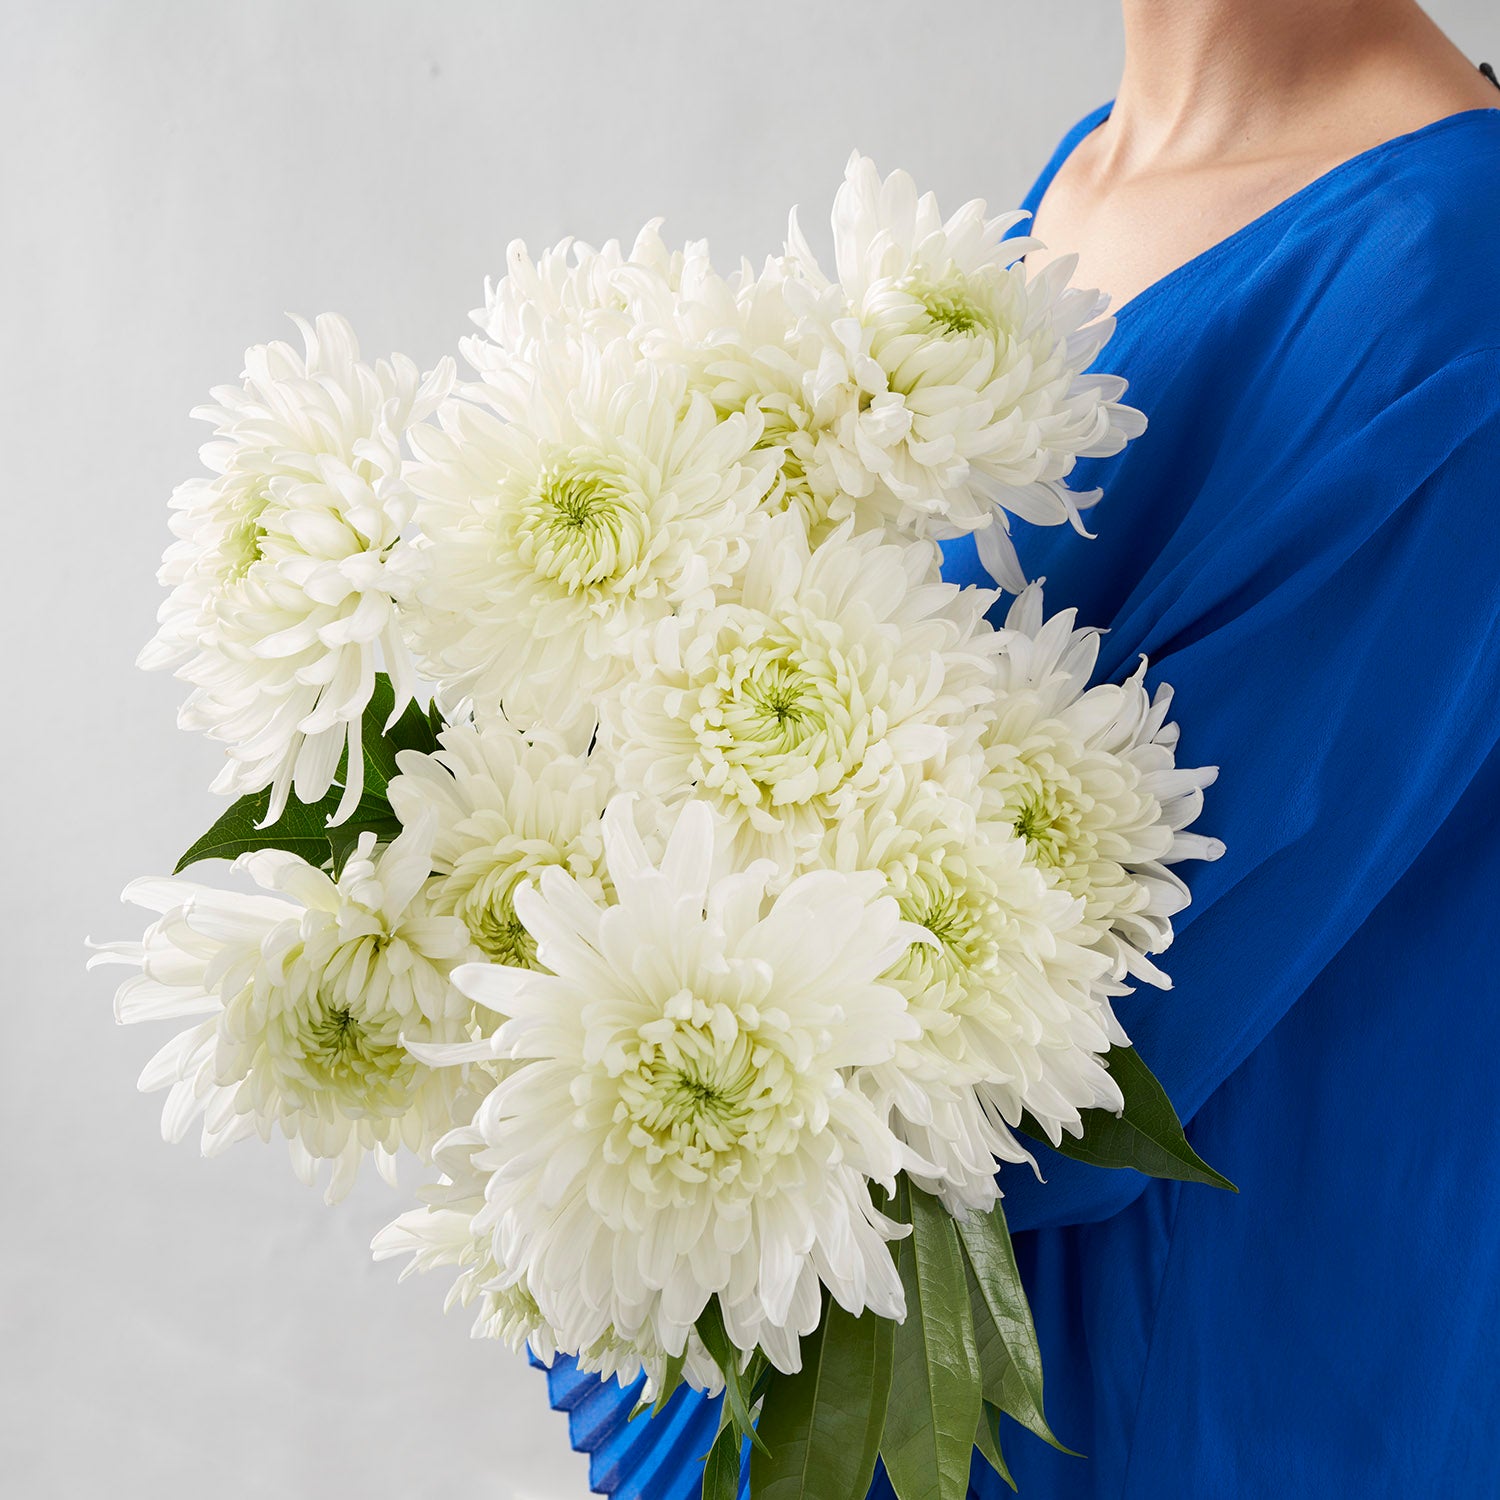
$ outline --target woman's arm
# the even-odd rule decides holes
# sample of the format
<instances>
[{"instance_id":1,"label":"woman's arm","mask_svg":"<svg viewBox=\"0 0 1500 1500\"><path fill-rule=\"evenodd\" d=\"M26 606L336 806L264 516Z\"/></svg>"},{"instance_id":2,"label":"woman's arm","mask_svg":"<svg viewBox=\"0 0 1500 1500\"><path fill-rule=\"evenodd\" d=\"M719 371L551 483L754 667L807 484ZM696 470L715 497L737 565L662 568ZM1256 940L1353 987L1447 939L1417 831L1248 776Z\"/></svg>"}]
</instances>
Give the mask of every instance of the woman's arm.
<instances>
[{"instance_id":1,"label":"woman's arm","mask_svg":"<svg viewBox=\"0 0 1500 1500\"><path fill-rule=\"evenodd\" d=\"M1354 936L1455 808L1500 738L1500 351L1481 351L1447 367L1307 471L1303 481L1226 519L1153 631L1153 674L1173 684L1187 758L1223 766L1199 824L1229 846L1223 861L1191 872L1195 903L1179 918L1179 937L1163 961L1176 986L1166 993L1144 989L1118 1006L1121 1021L1188 1121ZM1014 1230L1097 1221L1124 1209L1147 1185L1139 1173L1092 1168L1040 1149L1045 1186L1016 1168L1003 1173L1006 1212ZM1235 1162L1213 1163L1233 1178Z\"/></svg>"}]
</instances>

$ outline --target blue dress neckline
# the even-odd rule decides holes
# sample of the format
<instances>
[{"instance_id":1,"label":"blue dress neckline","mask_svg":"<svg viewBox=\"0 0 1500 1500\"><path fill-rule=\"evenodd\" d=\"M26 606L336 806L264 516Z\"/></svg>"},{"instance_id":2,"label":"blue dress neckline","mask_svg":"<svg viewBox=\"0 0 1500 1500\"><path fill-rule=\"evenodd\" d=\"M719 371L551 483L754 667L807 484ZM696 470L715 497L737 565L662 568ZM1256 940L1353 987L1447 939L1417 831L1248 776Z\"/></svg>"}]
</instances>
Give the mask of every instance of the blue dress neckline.
<instances>
[{"instance_id":1,"label":"blue dress neckline","mask_svg":"<svg viewBox=\"0 0 1500 1500\"><path fill-rule=\"evenodd\" d=\"M1481 106L1459 111L1375 144L1334 165L1208 247L1174 267L1110 311L1119 324L1127 313L1133 313L1182 282L1192 283L1196 276L1212 269L1221 258L1244 246L1265 230L1276 227L1282 220L1303 210L1307 204L1360 171L1383 165L1390 157L1451 130L1500 124L1500 106ZM1064 138L1023 202L1033 218L1058 172L1082 142L1110 118L1115 104L1112 99L1085 116ZM1024 233L1024 226L1018 226L1012 233Z\"/></svg>"}]
</instances>

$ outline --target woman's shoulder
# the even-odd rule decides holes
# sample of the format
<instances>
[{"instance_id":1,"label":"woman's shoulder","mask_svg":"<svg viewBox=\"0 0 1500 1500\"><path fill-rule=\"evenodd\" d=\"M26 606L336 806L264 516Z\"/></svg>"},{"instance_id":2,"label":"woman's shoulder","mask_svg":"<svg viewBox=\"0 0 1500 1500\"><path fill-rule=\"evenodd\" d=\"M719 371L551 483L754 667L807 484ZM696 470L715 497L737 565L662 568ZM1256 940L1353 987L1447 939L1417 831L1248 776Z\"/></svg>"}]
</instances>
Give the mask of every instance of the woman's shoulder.
<instances>
[{"instance_id":1,"label":"woman's shoulder","mask_svg":"<svg viewBox=\"0 0 1500 1500\"><path fill-rule=\"evenodd\" d=\"M1324 315L1347 319L1377 344L1386 337L1396 337L1417 363L1433 371L1479 351L1500 349L1500 297L1494 295L1500 248L1500 108L1465 111L1379 146L1337 169L1289 208L1274 259L1297 270L1316 297Z\"/></svg>"}]
</instances>

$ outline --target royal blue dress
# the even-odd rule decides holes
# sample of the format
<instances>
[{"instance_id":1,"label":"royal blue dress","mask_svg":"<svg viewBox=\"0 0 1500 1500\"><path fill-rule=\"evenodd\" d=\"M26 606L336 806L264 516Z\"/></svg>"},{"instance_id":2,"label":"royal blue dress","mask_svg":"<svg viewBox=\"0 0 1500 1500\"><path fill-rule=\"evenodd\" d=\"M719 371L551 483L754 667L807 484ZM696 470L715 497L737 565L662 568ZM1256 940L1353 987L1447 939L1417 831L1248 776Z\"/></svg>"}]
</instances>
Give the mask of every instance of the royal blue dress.
<instances>
[{"instance_id":1,"label":"royal blue dress","mask_svg":"<svg viewBox=\"0 0 1500 1500\"><path fill-rule=\"evenodd\" d=\"M1088 1167L1043 1152L1044 1186L1008 1169L1005 1204L1034 1301L1054 1430L1087 1459L1065 1457L1008 1423L1005 1449L1025 1500L1245 1500L1500 1496L1500 604L1500 110L1471 110L1391 141L1341 165L1127 303L1100 364L1126 377L1151 426L1120 458L1079 464L1075 487L1104 486L1089 541L1064 528L1016 528L1028 576L1045 575L1048 604L1106 627L1100 672L1118 679L1143 651L1175 690L1184 762L1223 767L1198 826L1228 844L1221 862L1188 870L1194 898L1165 961L1176 987L1122 1001L1120 1018L1178 1106L1197 1150L1240 1185L1239 1196ZM682 1392L658 1419L626 1423L632 1397L562 1364L548 1378L600 1492L628 1500L686 1500L713 1429L714 1405ZM986 583L970 541L945 548L947 577ZM1064 158L1107 108L1071 131L1029 196L1033 207ZM975 1469L975 1500L1009 1494L988 1470Z\"/></svg>"}]
</instances>

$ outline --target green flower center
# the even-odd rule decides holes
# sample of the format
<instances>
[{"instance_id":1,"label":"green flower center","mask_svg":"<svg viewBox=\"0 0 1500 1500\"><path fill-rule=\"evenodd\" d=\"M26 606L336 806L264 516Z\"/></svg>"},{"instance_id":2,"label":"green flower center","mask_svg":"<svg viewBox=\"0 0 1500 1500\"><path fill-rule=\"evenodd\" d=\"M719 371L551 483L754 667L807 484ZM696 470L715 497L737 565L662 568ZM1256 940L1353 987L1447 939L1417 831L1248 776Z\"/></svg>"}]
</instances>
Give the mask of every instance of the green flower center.
<instances>
[{"instance_id":1,"label":"green flower center","mask_svg":"<svg viewBox=\"0 0 1500 1500\"><path fill-rule=\"evenodd\" d=\"M760 728L761 733L796 738L810 719L809 684L794 664L780 660L771 663L744 683L742 700L750 709L751 729Z\"/></svg>"},{"instance_id":2,"label":"green flower center","mask_svg":"<svg viewBox=\"0 0 1500 1500\"><path fill-rule=\"evenodd\" d=\"M236 582L245 577L256 562L262 559L267 530L261 524L261 518L270 500L265 494L237 495L234 505L234 516L219 544L221 573L226 582Z\"/></svg>"},{"instance_id":3,"label":"green flower center","mask_svg":"<svg viewBox=\"0 0 1500 1500\"><path fill-rule=\"evenodd\" d=\"M677 1157L702 1170L738 1148L744 1134L756 1080L749 1040L741 1034L729 1047L720 1049L707 1034L691 1031L676 1036L654 1056L643 1056L626 1080L626 1111L661 1153Z\"/></svg>"},{"instance_id":4,"label":"green flower center","mask_svg":"<svg viewBox=\"0 0 1500 1500\"><path fill-rule=\"evenodd\" d=\"M820 756L828 740L830 716L840 713L838 674L833 663L810 659L795 640L773 640L733 645L721 659L713 694L714 707L701 730L723 759L764 789L773 789L792 777L805 777L811 758Z\"/></svg>"},{"instance_id":5,"label":"green flower center","mask_svg":"<svg viewBox=\"0 0 1500 1500\"><path fill-rule=\"evenodd\" d=\"M538 575L554 580L571 593L618 587L627 580L647 550L649 519L644 498L608 454L575 454L544 470L532 494L522 503L514 545L518 554Z\"/></svg>"},{"instance_id":6,"label":"green flower center","mask_svg":"<svg viewBox=\"0 0 1500 1500\"><path fill-rule=\"evenodd\" d=\"M916 921L926 928L937 941L947 947L960 942L967 928L953 894L950 890L932 904L910 912L908 919Z\"/></svg>"},{"instance_id":7,"label":"green flower center","mask_svg":"<svg viewBox=\"0 0 1500 1500\"><path fill-rule=\"evenodd\" d=\"M905 919L925 928L938 945L914 943L892 971L899 977L934 979L953 978L988 967L997 950L993 919L997 909L993 891L983 879L976 883L964 878L960 872L923 864L911 877L897 903Z\"/></svg>"},{"instance_id":8,"label":"green flower center","mask_svg":"<svg viewBox=\"0 0 1500 1500\"><path fill-rule=\"evenodd\" d=\"M1014 821L1016 830L1029 846L1032 858L1039 865L1060 870L1075 863L1085 841L1078 808L1057 786L1039 783L1029 788L1019 800Z\"/></svg>"},{"instance_id":9,"label":"green flower center","mask_svg":"<svg viewBox=\"0 0 1500 1500\"><path fill-rule=\"evenodd\" d=\"M688 703L674 714L684 743L692 746L685 775L727 811L760 808L767 817L757 824L765 831L809 826L802 811L836 795L867 761L886 730L878 702L887 682L880 662L870 663L864 641L848 641L839 627L790 602L776 617L754 609L727 608L714 633L713 647L698 652L690 677Z\"/></svg>"},{"instance_id":10,"label":"green flower center","mask_svg":"<svg viewBox=\"0 0 1500 1500\"><path fill-rule=\"evenodd\" d=\"M954 276L939 283L914 286L911 291L923 308L931 328L944 338L967 338L981 335L996 336L999 331L993 310L982 301L963 278Z\"/></svg>"},{"instance_id":11,"label":"green flower center","mask_svg":"<svg viewBox=\"0 0 1500 1500\"><path fill-rule=\"evenodd\" d=\"M538 968L536 941L516 914L508 894L496 903L482 905L465 913L466 923L475 944L492 962L513 967Z\"/></svg>"},{"instance_id":12,"label":"green flower center","mask_svg":"<svg viewBox=\"0 0 1500 1500\"><path fill-rule=\"evenodd\" d=\"M611 1054L628 1060L609 1080L615 1127L610 1153L644 1161L660 1190L673 1197L684 1187L711 1179L721 1187L765 1172L772 1159L797 1146L797 1076L780 1049L742 1027L725 1007L702 1000L684 991L670 998L658 1019L648 1022Z\"/></svg>"},{"instance_id":13,"label":"green flower center","mask_svg":"<svg viewBox=\"0 0 1500 1500\"><path fill-rule=\"evenodd\" d=\"M537 878L545 866L560 862L554 849L542 847L523 851L516 847L521 841L508 834L491 847L472 849L450 878L441 904L464 922L473 942L491 962L512 967L539 969L536 941L518 916L513 905L515 891L524 880Z\"/></svg>"},{"instance_id":14,"label":"green flower center","mask_svg":"<svg viewBox=\"0 0 1500 1500\"><path fill-rule=\"evenodd\" d=\"M336 1008L325 1012L310 1028L314 1048L331 1058L341 1061L357 1053L365 1031L348 1008Z\"/></svg>"},{"instance_id":15,"label":"green flower center","mask_svg":"<svg viewBox=\"0 0 1500 1500\"><path fill-rule=\"evenodd\" d=\"M258 524L247 522L241 524L226 540L225 550L227 563L226 574L229 579L236 580L243 578L254 564L262 558L262 544L266 533Z\"/></svg>"},{"instance_id":16,"label":"green flower center","mask_svg":"<svg viewBox=\"0 0 1500 1500\"><path fill-rule=\"evenodd\" d=\"M398 1039L371 1028L345 1003L317 1007L300 1031L305 1065L324 1086L360 1103L379 1107L379 1102L395 1093L402 1094L414 1064Z\"/></svg>"},{"instance_id":17,"label":"green flower center","mask_svg":"<svg viewBox=\"0 0 1500 1500\"><path fill-rule=\"evenodd\" d=\"M730 1126L744 1114L744 1099L748 1091L747 1082L743 1076L725 1081L703 1078L686 1069L670 1075L661 1096L663 1117L697 1124L706 1119L721 1127Z\"/></svg>"},{"instance_id":18,"label":"green flower center","mask_svg":"<svg viewBox=\"0 0 1500 1500\"><path fill-rule=\"evenodd\" d=\"M544 484L542 492L544 503L552 508L554 515L552 525L563 532L586 530L611 512L614 505L613 498L604 484L595 478L562 475L549 478Z\"/></svg>"}]
</instances>

